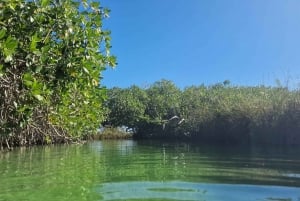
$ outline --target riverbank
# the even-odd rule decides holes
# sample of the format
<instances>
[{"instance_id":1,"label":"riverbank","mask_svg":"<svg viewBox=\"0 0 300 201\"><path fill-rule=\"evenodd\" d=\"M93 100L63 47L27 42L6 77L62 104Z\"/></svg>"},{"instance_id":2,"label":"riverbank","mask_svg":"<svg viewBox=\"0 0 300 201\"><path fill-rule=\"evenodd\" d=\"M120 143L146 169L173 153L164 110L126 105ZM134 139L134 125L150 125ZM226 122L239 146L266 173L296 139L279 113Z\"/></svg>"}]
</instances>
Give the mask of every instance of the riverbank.
<instances>
[{"instance_id":1,"label":"riverbank","mask_svg":"<svg viewBox=\"0 0 300 201\"><path fill-rule=\"evenodd\" d=\"M103 130L96 132L98 133L90 136L89 135L89 139L94 140L109 140L126 139L132 139L133 135L133 134L127 132L122 130L119 128L108 127L106 128L101 129Z\"/></svg>"},{"instance_id":2,"label":"riverbank","mask_svg":"<svg viewBox=\"0 0 300 201\"><path fill-rule=\"evenodd\" d=\"M291 90L283 87L270 87L262 86L252 87L232 86L227 83L205 86L206 85L188 87L182 90L178 88L170 81L162 80L145 89L134 86L125 89L115 88L108 90L108 97L104 104L105 110L109 111L99 124L95 122L92 123L95 128L93 132L88 130L77 134L59 127L55 127L45 121L40 120L38 124L34 124L34 130L25 128L24 134L15 136L7 133L0 135L0 148L10 148L16 146L44 145L48 144L77 142L83 140L128 139L144 139L192 141L199 143L226 145L239 144L291 145L300 145L300 89ZM106 127L105 131L97 130L100 123ZM87 125L81 123L82 129Z\"/></svg>"}]
</instances>

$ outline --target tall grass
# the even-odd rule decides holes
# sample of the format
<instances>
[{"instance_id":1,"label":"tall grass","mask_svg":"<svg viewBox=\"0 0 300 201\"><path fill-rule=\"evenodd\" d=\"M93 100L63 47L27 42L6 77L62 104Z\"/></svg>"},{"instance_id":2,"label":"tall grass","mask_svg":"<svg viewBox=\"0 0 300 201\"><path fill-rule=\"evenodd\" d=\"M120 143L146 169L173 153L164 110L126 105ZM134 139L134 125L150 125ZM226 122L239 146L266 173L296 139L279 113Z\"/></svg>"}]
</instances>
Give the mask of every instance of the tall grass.
<instances>
[{"instance_id":1,"label":"tall grass","mask_svg":"<svg viewBox=\"0 0 300 201\"><path fill-rule=\"evenodd\" d=\"M188 119L184 128L179 130L189 133L191 137L223 142L230 143L247 142L285 144L289 144L300 143L300 94L298 90L290 91L285 88L274 88L261 86L259 87L224 87L220 86L216 87L196 88L192 94L195 96L201 94L199 99L190 99L192 102L186 103L187 111L184 116ZM187 90L192 90L187 88L183 93Z\"/></svg>"}]
</instances>

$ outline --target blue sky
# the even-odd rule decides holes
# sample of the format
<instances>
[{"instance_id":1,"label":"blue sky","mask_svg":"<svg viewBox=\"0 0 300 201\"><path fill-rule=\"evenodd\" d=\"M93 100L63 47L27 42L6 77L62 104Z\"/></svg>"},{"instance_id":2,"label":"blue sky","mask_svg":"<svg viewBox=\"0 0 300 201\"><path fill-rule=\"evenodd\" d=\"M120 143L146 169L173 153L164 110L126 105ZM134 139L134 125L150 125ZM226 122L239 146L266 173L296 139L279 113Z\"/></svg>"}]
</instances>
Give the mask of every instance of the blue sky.
<instances>
[{"instance_id":1,"label":"blue sky","mask_svg":"<svg viewBox=\"0 0 300 201\"><path fill-rule=\"evenodd\" d=\"M204 84L209 85L229 79L233 85L275 85L275 79L280 79L283 85L288 83L290 87L295 87L300 81L300 0L295 0L101 0L101 5L111 9L110 17L104 21L104 27L112 31L112 47L111 52L118 58L118 66L114 69L107 69L103 74L104 78L102 84L110 88L114 86L123 87L128 87L135 84L141 87L145 87L154 82L164 78L172 81L178 86L182 88L186 86Z\"/></svg>"}]
</instances>

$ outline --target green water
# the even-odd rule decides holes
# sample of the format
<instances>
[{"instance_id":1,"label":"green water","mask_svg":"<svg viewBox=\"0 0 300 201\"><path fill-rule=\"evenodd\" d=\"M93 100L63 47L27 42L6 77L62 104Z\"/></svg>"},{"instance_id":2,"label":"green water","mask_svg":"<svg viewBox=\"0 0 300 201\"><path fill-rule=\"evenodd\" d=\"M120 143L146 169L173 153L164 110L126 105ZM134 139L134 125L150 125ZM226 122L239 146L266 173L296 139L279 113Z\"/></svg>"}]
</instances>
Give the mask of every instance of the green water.
<instances>
[{"instance_id":1,"label":"green water","mask_svg":"<svg viewBox=\"0 0 300 201\"><path fill-rule=\"evenodd\" d=\"M233 200L242 201L246 200L261 201L300 201L300 148L259 147L224 147L208 146L184 143L149 142L125 140L123 141L112 141L94 142L82 145L66 145L26 148L20 148L8 153L0 153L0 201L24 201L87 200L189 200L212 201Z\"/></svg>"}]
</instances>

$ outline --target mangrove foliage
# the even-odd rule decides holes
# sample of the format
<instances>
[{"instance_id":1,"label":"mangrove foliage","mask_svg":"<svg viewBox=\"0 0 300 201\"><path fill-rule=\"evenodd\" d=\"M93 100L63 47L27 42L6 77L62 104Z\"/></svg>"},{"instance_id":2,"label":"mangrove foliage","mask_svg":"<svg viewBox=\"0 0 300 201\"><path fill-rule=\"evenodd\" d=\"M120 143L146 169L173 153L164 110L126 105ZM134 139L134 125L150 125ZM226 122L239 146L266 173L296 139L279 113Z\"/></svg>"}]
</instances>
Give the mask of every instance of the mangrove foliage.
<instances>
[{"instance_id":1,"label":"mangrove foliage","mask_svg":"<svg viewBox=\"0 0 300 201\"><path fill-rule=\"evenodd\" d=\"M201 142L213 142L230 144L233 143L242 143L293 144L300 144L300 90L289 90L285 87L280 86L276 87L270 87L262 86L250 87L234 86L228 81L209 86L204 85L187 87L182 90L175 86L171 81L161 80L151 85L147 88L141 88L134 86L125 89L117 88L109 89L108 96L108 100L106 104L110 111L108 119L105 123L114 126L126 126L133 132L135 138L195 139Z\"/></svg>"},{"instance_id":2,"label":"mangrove foliage","mask_svg":"<svg viewBox=\"0 0 300 201\"><path fill-rule=\"evenodd\" d=\"M101 73L108 66L114 66L116 62L114 57L110 55L110 32L102 28L103 19L108 16L109 10L101 7L99 1L55 0L0 0L0 147L5 146L29 145L71 141L96 132L99 125L105 118L106 114L103 104L106 94L105 89L100 87Z\"/></svg>"}]
</instances>

